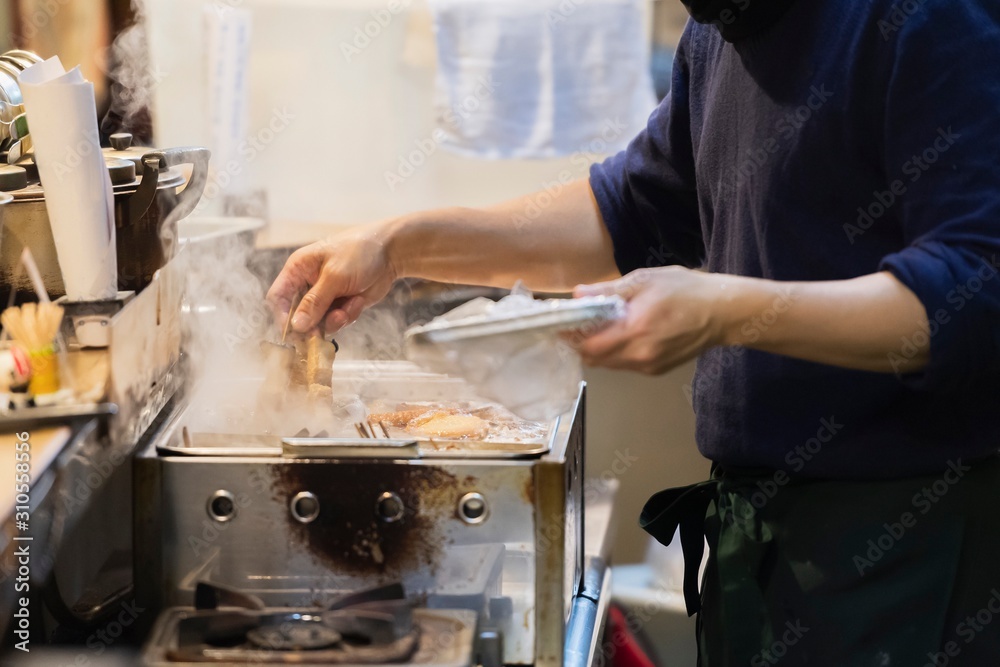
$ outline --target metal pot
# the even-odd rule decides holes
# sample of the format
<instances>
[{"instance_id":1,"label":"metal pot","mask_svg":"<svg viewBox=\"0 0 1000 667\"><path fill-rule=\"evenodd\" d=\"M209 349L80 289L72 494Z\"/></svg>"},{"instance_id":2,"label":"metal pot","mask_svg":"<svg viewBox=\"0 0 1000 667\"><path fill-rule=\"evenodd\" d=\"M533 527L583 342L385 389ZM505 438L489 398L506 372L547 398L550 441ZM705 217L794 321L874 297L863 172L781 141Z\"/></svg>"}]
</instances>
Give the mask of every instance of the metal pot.
<instances>
[{"instance_id":1,"label":"metal pot","mask_svg":"<svg viewBox=\"0 0 1000 667\"><path fill-rule=\"evenodd\" d=\"M119 290L141 291L152 279L153 274L169 260L177 248L176 222L189 214L199 202L206 182L210 152L204 147L186 147L161 150L126 148L136 157L124 160L119 149L105 151L114 193ZM14 199L7 207L2 244L0 248L0 303L6 303L13 289L21 300L34 292L20 264L20 255L24 247L30 248L51 298L62 296L65 292L48 216L43 189L32 161L26 158L14 166L0 167L0 191L7 190ZM186 163L194 166L187 179L178 167Z\"/></svg>"},{"instance_id":2,"label":"metal pot","mask_svg":"<svg viewBox=\"0 0 1000 667\"><path fill-rule=\"evenodd\" d=\"M33 65L43 61L41 57L32 52L23 50L11 50L1 55L0 59L9 62L22 71Z\"/></svg>"},{"instance_id":3,"label":"metal pot","mask_svg":"<svg viewBox=\"0 0 1000 667\"><path fill-rule=\"evenodd\" d=\"M12 50L0 55L0 149L8 151L8 160L13 162L30 149L30 141L27 137L27 126L25 118L22 95L19 84L19 74L29 67L42 61L41 57L31 52L19 50Z\"/></svg>"},{"instance_id":4,"label":"metal pot","mask_svg":"<svg viewBox=\"0 0 1000 667\"><path fill-rule=\"evenodd\" d=\"M21 70L11 62L0 57L0 99L10 104L17 105L22 103L22 99L18 81L18 75Z\"/></svg>"}]
</instances>

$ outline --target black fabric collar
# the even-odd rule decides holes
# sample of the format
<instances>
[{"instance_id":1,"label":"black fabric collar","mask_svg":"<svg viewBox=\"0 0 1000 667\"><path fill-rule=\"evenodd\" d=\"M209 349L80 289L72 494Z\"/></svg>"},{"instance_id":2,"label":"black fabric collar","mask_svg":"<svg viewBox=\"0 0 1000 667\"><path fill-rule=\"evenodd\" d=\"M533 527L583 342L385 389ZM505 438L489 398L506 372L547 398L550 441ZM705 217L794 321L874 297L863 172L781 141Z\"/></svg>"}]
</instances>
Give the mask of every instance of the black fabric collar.
<instances>
[{"instance_id":1,"label":"black fabric collar","mask_svg":"<svg viewBox=\"0 0 1000 667\"><path fill-rule=\"evenodd\" d=\"M778 21L795 0L682 0L692 18L699 23L716 25L725 41L731 42L747 37L767 28Z\"/></svg>"}]
</instances>

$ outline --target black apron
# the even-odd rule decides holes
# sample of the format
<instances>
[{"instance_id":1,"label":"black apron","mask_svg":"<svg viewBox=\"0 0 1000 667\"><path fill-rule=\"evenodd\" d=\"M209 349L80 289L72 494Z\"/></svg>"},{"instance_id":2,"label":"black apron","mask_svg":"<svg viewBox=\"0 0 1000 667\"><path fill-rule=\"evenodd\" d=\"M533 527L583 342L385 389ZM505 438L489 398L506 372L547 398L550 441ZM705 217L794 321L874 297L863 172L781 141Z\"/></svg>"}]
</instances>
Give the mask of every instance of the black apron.
<instances>
[{"instance_id":1,"label":"black apron","mask_svg":"<svg viewBox=\"0 0 1000 667\"><path fill-rule=\"evenodd\" d=\"M1000 457L974 463L956 461L936 475L885 481L792 480L773 472L713 468L710 481L657 493L646 503L639 524L663 544L669 544L678 526L685 559L684 592L689 614L698 613L699 666L704 667L822 666L841 667L984 667L1000 665ZM700 593L697 587L705 537L710 549Z\"/></svg>"}]
</instances>

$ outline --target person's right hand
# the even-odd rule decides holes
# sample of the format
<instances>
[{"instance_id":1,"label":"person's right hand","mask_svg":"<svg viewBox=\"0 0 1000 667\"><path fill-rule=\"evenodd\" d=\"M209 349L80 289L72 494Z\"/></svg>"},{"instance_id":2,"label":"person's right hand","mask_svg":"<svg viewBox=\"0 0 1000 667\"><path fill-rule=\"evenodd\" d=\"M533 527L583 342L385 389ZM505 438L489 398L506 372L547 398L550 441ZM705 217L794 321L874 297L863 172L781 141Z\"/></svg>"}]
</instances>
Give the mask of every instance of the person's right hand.
<instances>
[{"instance_id":1,"label":"person's right hand","mask_svg":"<svg viewBox=\"0 0 1000 667\"><path fill-rule=\"evenodd\" d=\"M362 311L385 297L397 276L384 243L384 235L377 225L344 231L327 239L301 248L292 254L268 292L267 299L279 322L284 322L295 295L305 294L291 320L292 330L301 333L313 332L322 322L324 333L333 333L358 318Z\"/></svg>"}]
</instances>

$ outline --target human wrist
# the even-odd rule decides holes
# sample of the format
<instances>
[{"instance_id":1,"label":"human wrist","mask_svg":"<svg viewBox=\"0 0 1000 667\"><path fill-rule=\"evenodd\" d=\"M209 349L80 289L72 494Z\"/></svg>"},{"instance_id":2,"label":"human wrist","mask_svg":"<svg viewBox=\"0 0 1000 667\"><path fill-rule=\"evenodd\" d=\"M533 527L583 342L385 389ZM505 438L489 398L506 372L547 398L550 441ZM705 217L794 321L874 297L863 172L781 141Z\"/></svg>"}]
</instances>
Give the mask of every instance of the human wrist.
<instances>
[{"instance_id":1,"label":"human wrist","mask_svg":"<svg viewBox=\"0 0 1000 667\"><path fill-rule=\"evenodd\" d=\"M724 305L720 306L721 316L722 345L753 347L766 337L774 335L774 327L779 321L782 314L788 310L795 298L794 283L739 276L726 276L730 279L725 286L723 301Z\"/></svg>"},{"instance_id":2,"label":"human wrist","mask_svg":"<svg viewBox=\"0 0 1000 667\"><path fill-rule=\"evenodd\" d=\"M711 295L711 335L713 344L721 346L736 346L746 344L744 332L745 326L752 318L758 303L762 300L761 287L755 280L735 275L710 273L706 275Z\"/></svg>"},{"instance_id":3,"label":"human wrist","mask_svg":"<svg viewBox=\"0 0 1000 667\"><path fill-rule=\"evenodd\" d=\"M413 247L412 243L407 242L407 236L412 233L412 229L415 223L413 214L390 219L376 224L372 234L382 247L387 265L394 279L414 276L417 270L414 264L414 256L407 250Z\"/></svg>"}]
</instances>

